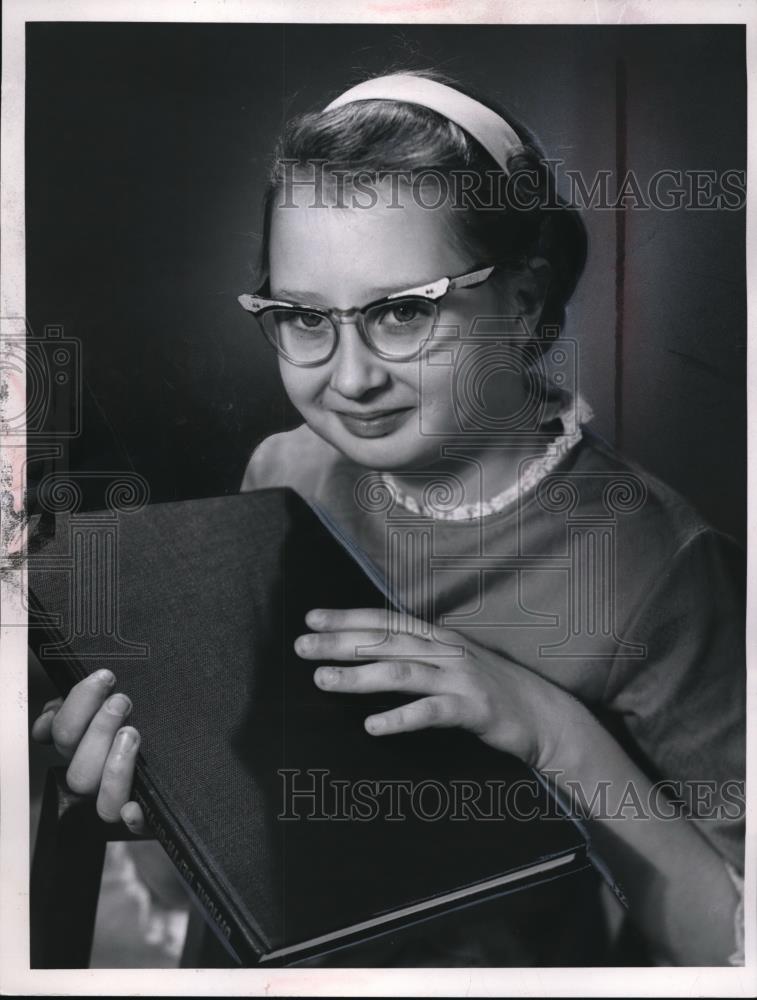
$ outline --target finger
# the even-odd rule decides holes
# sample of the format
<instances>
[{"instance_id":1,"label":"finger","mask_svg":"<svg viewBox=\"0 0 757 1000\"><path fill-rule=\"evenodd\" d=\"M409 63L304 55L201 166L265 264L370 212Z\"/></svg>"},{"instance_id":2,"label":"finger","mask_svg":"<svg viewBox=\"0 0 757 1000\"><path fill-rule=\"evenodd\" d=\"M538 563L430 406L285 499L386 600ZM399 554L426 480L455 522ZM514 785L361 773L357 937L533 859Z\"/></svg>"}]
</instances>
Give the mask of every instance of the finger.
<instances>
[{"instance_id":1,"label":"finger","mask_svg":"<svg viewBox=\"0 0 757 1000\"><path fill-rule=\"evenodd\" d=\"M314 680L321 689L347 693L368 693L390 691L405 691L417 694L432 694L441 690L443 683L442 671L438 668L418 661L396 660L394 661L380 661L373 663L348 667L324 666L315 671Z\"/></svg>"},{"instance_id":2,"label":"finger","mask_svg":"<svg viewBox=\"0 0 757 1000\"><path fill-rule=\"evenodd\" d=\"M138 803L132 800L128 802L122 807L120 812L121 818L132 834L140 836L145 835L147 831L146 824L143 812Z\"/></svg>"},{"instance_id":3,"label":"finger","mask_svg":"<svg viewBox=\"0 0 757 1000\"><path fill-rule=\"evenodd\" d=\"M85 731L105 699L110 694L116 679L110 670L99 670L77 684L71 690L53 719L51 733L56 749L66 758L72 757Z\"/></svg>"},{"instance_id":4,"label":"finger","mask_svg":"<svg viewBox=\"0 0 757 1000\"><path fill-rule=\"evenodd\" d=\"M365 721L365 728L372 735L380 736L413 731L429 728L463 726L469 721L464 699L454 695L445 694L424 698L392 710L368 717Z\"/></svg>"},{"instance_id":5,"label":"finger","mask_svg":"<svg viewBox=\"0 0 757 1000\"><path fill-rule=\"evenodd\" d=\"M308 612L305 617L306 624L315 631L372 630L394 633L401 631L424 638L431 638L433 634L440 636L440 630L426 621L391 608L362 608L358 609L314 609Z\"/></svg>"},{"instance_id":6,"label":"finger","mask_svg":"<svg viewBox=\"0 0 757 1000\"><path fill-rule=\"evenodd\" d=\"M104 765L96 807L99 816L106 822L117 822L121 817L121 811L131 799L131 790L140 737L138 731L132 727L128 726L119 730Z\"/></svg>"},{"instance_id":7,"label":"finger","mask_svg":"<svg viewBox=\"0 0 757 1000\"><path fill-rule=\"evenodd\" d=\"M46 702L40 714L33 724L31 732L31 736L36 742L43 743L52 743L52 726L53 720L63 701L62 697Z\"/></svg>"},{"instance_id":8,"label":"finger","mask_svg":"<svg viewBox=\"0 0 757 1000\"><path fill-rule=\"evenodd\" d=\"M104 766L117 732L133 708L130 701L123 693L116 693L107 699L91 721L72 757L66 776L67 783L71 790L81 795L90 795L95 793L100 785Z\"/></svg>"},{"instance_id":9,"label":"finger","mask_svg":"<svg viewBox=\"0 0 757 1000\"><path fill-rule=\"evenodd\" d=\"M391 634L381 631L359 630L339 631L303 634L297 638L294 645L298 655L307 660L335 660L384 659L390 657L401 657L411 659L427 659L429 655L435 652L435 647L422 638L407 634Z\"/></svg>"}]
</instances>

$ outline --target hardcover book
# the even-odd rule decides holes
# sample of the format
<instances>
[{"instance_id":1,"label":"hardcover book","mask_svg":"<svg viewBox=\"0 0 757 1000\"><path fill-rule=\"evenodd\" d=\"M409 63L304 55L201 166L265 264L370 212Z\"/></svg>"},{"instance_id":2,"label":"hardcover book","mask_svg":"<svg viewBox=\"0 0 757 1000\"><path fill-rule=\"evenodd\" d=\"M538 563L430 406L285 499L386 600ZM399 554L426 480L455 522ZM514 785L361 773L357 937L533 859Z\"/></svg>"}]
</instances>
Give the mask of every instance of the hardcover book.
<instances>
[{"instance_id":1,"label":"hardcover book","mask_svg":"<svg viewBox=\"0 0 757 1000\"><path fill-rule=\"evenodd\" d=\"M62 692L87 674L107 665L134 706L130 720L143 735L134 790L153 834L162 843L231 959L240 965L320 963L382 935L399 936L427 920L468 920L471 907L490 906L512 893L589 868L586 836L530 768L459 730L439 729L376 739L362 726L366 715L409 699L391 695L344 695L322 691L312 682L315 665L296 656L293 640L308 629L303 618L311 607L393 607L378 573L324 515L287 489L267 489L233 496L147 506L132 513L59 513L50 539L29 567L30 639L37 656Z\"/></svg>"}]
</instances>

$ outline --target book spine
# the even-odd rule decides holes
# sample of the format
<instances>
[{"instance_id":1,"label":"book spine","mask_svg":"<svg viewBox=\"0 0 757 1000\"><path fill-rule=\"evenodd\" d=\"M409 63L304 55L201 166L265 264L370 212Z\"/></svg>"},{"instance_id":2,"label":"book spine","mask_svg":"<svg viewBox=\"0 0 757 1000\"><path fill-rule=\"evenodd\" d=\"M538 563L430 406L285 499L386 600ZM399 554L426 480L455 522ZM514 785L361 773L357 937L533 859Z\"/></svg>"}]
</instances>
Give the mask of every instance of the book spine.
<instances>
[{"instance_id":1,"label":"book spine","mask_svg":"<svg viewBox=\"0 0 757 1000\"><path fill-rule=\"evenodd\" d=\"M245 927L234 905L229 899L179 823L162 800L154 785L146 775L144 767L138 765L133 788L133 798L141 807L149 833L160 843L185 883L192 900L202 912L209 927L235 962L241 966L257 964L266 949Z\"/></svg>"},{"instance_id":2,"label":"book spine","mask_svg":"<svg viewBox=\"0 0 757 1000\"><path fill-rule=\"evenodd\" d=\"M596 871L622 905L628 910L629 904L622 888L612 874L609 867L603 859L595 850L593 846L589 829L586 821L576 816L571 809L570 805L558 789L557 785L536 769L532 769L533 773L543 786L558 808L574 825L581 834L584 841L584 852L588 862Z\"/></svg>"},{"instance_id":3,"label":"book spine","mask_svg":"<svg viewBox=\"0 0 757 1000\"><path fill-rule=\"evenodd\" d=\"M195 847L172 810L168 806L149 774L149 768L138 758L133 787L133 799L141 806L149 834L160 843L189 889L190 898L201 910L209 926L234 961L241 966L256 965L268 950L262 939L241 917L238 909ZM53 683L64 698L77 682L89 674L71 654L56 655L54 664L42 655L42 646L48 643L58 645L61 639L56 629L47 623L30 626L28 630L29 645ZM30 589L28 596L30 612L45 613Z\"/></svg>"}]
</instances>

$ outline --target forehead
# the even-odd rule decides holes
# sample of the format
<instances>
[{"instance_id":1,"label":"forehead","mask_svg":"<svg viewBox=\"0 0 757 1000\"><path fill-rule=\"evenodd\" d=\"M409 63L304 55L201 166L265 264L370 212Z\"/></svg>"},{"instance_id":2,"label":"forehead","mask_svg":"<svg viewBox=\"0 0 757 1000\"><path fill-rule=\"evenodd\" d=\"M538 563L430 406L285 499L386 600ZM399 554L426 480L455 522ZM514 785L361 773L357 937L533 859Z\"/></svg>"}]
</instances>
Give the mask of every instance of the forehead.
<instances>
[{"instance_id":1,"label":"forehead","mask_svg":"<svg viewBox=\"0 0 757 1000\"><path fill-rule=\"evenodd\" d=\"M277 295L283 290L302 290L337 307L349 307L392 290L415 285L431 279L465 270L470 260L453 236L453 221L447 208L430 209L423 206L410 187L390 180L358 191L347 185L338 197L333 189L325 188L321 198L312 186L294 184L284 198L277 196L272 210L269 261L272 291Z\"/></svg>"}]
</instances>

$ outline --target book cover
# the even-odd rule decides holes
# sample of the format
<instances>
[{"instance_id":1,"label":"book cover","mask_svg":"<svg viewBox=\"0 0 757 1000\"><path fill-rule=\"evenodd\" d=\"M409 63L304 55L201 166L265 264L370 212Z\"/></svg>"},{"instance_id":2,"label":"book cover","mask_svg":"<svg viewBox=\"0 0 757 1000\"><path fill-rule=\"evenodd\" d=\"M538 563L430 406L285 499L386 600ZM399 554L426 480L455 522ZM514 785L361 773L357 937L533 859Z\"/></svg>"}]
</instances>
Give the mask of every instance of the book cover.
<instances>
[{"instance_id":1,"label":"book cover","mask_svg":"<svg viewBox=\"0 0 757 1000\"><path fill-rule=\"evenodd\" d=\"M113 520L112 513L58 514L54 535L30 567L31 644L61 691L97 668L107 665L135 706L130 720L143 734L135 790L152 832L165 847L232 959L240 964L293 964L431 919L496 897L588 866L584 831L564 815L534 772L517 760L487 747L470 734L457 730L431 730L378 739L364 732L366 715L406 700L396 695L347 696L319 690L312 681L314 666L295 654L293 640L307 629L303 619L310 607L391 607L377 575L294 491L270 489L226 497L153 505Z\"/></svg>"}]
</instances>

